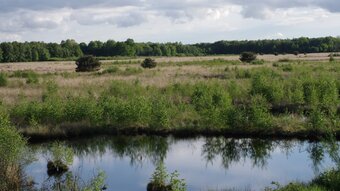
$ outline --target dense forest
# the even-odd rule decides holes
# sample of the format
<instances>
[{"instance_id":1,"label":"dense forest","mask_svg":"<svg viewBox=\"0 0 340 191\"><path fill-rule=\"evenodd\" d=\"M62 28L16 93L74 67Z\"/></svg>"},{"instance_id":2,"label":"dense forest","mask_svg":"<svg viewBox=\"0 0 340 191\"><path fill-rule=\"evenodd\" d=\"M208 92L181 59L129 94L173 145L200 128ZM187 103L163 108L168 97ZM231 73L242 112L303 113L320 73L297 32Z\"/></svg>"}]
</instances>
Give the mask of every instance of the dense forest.
<instances>
[{"instance_id":1,"label":"dense forest","mask_svg":"<svg viewBox=\"0 0 340 191\"><path fill-rule=\"evenodd\" d=\"M117 42L113 40L109 40L105 42L97 41L92 41L88 43L78 43L74 40L67 40L60 43L28 42L4 42L0 44L0 62L18 62L35 61L62 60L73 59L83 55L92 55L100 57L127 56L194 56L205 55L228 54L239 54L244 51L252 51L257 53L270 54L299 53L336 52L340 51L340 37L330 37L312 38L300 37L302 38L290 39L264 40L225 41L219 41L212 43L202 43L185 45L181 43L136 43L131 38L123 42Z\"/></svg>"}]
</instances>

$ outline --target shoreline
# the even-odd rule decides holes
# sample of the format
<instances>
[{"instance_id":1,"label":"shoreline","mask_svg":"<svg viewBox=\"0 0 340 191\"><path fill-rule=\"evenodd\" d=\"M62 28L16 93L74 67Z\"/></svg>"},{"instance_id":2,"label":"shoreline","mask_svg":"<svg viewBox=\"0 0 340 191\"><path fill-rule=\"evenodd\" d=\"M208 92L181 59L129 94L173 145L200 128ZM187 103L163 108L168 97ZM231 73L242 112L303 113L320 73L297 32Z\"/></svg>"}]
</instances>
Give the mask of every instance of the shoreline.
<instances>
[{"instance_id":1,"label":"shoreline","mask_svg":"<svg viewBox=\"0 0 340 191\"><path fill-rule=\"evenodd\" d=\"M330 133L324 131L312 130L304 130L293 132L283 131L272 129L269 131L265 129L261 130L245 130L239 131L231 129L205 129L193 130L192 128L172 129L162 129L140 128L133 127L127 128L111 128L103 127L101 128L88 128L82 131L62 131L54 132L49 134L36 132L30 132L19 130L22 135L27 139L29 143L40 143L52 141L57 140L68 140L90 138L102 136L138 136L142 135L147 136L159 136L166 137L171 136L175 138L185 138L208 137L220 137L241 139L243 138L264 139L287 140L296 139L300 140L315 141L320 141L329 138ZM336 130L331 134L335 136L336 140L340 140L340 130Z\"/></svg>"}]
</instances>

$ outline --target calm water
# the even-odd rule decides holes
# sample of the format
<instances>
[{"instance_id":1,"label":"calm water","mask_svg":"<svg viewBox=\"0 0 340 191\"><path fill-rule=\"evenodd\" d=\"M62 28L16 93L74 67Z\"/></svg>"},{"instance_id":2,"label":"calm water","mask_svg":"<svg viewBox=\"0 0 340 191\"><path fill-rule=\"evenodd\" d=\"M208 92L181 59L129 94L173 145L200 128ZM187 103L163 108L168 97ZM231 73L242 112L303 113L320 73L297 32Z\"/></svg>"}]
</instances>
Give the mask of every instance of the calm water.
<instances>
[{"instance_id":1,"label":"calm water","mask_svg":"<svg viewBox=\"0 0 340 191\"><path fill-rule=\"evenodd\" d=\"M85 182L94 176L99 170L103 170L107 177L106 182L109 190L132 191L146 190L146 186L153 172L158 161L163 160L169 172L176 170L180 173L180 177L185 179L189 190L219 190L235 188L242 189L261 190L268 186L274 181L284 184L293 181L309 181L317 174L335 165L335 157L326 144L320 143L294 140L288 141L277 141L249 139L212 138L180 139L142 136L136 137L103 137L64 143L74 149L75 153L74 161L70 171L75 176L79 176L81 180ZM26 167L26 173L33 177L38 187L51 180L48 176L46 170L47 161L45 152L48 152L49 143L37 145L31 145L32 151L38 160Z\"/></svg>"}]
</instances>

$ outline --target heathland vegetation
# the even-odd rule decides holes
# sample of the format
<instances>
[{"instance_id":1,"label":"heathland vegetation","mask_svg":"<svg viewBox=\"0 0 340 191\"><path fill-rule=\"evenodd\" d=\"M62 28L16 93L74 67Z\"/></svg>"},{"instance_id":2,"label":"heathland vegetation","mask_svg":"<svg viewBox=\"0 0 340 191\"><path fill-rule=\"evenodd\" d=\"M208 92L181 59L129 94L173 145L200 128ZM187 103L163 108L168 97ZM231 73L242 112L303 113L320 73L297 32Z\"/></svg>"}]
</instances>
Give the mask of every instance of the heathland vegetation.
<instances>
[{"instance_id":1,"label":"heathland vegetation","mask_svg":"<svg viewBox=\"0 0 340 191\"><path fill-rule=\"evenodd\" d=\"M97 41L92 41L88 43L78 43L73 40L65 40L60 43L28 42L21 43L19 42L4 42L0 44L0 62L18 62L37 61L60 60L76 60L79 56L86 55L92 55L103 58L108 57L113 57L126 56L130 57L141 56L191 56L208 55L231 54L239 54L245 51L250 51L262 54L283 54L288 53L296 55L302 53L336 52L340 51L340 37L309 38L301 37L301 38L291 39L265 40L224 41L219 41L212 43L206 43L190 44L186 45L181 43L138 43L131 39L121 42L117 42L113 40L109 40L105 42Z\"/></svg>"},{"instance_id":2,"label":"heathland vegetation","mask_svg":"<svg viewBox=\"0 0 340 191\"><path fill-rule=\"evenodd\" d=\"M20 131L29 136L38 136L42 137L76 135L98 133L130 133L176 134L187 135L207 134L250 136L273 136L317 137L323 135L336 134L339 130L339 89L340 66L338 61L326 62L308 62L285 59L275 63L266 61L247 63L236 61L217 60L194 62L160 63L153 69L142 69L139 62L116 62L102 64L102 70L90 73L75 73L74 69L69 72L45 72L39 73L32 71L8 71L1 74L4 84L0 92L1 96L1 104L11 121Z\"/></svg>"}]
</instances>

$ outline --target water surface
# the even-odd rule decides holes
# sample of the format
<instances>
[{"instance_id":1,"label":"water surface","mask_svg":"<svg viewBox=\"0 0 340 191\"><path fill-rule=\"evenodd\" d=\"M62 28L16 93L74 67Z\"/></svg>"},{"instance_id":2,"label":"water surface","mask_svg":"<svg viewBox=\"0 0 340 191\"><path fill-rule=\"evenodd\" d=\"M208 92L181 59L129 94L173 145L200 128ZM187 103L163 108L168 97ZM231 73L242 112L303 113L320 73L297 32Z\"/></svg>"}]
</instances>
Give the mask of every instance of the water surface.
<instances>
[{"instance_id":1,"label":"water surface","mask_svg":"<svg viewBox=\"0 0 340 191\"><path fill-rule=\"evenodd\" d=\"M313 142L293 140L286 141L282 140L277 141L256 139L235 139L219 137L211 138L180 139L142 136L134 137L121 136L117 137L102 137L66 142L66 144L74 149L75 153L74 161L70 169L71 174L78 177L85 182L94 176L98 171L103 170L106 175L106 183L109 190L132 191L146 190L146 186L158 162L163 160L168 171L172 172L176 170L180 173L180 177L185 179L189 190L219 190L235 188L240 189L262 190L274 181L284 184L294 181L309 181L319 173L334 166L336 157L328 146L320 142ZM46 171L47 160L46 156L50 143L32 145L31 147L38 160L26 167L26 173L32 177L39 187L51 180Z\"/></svg>"}]
</instances>

